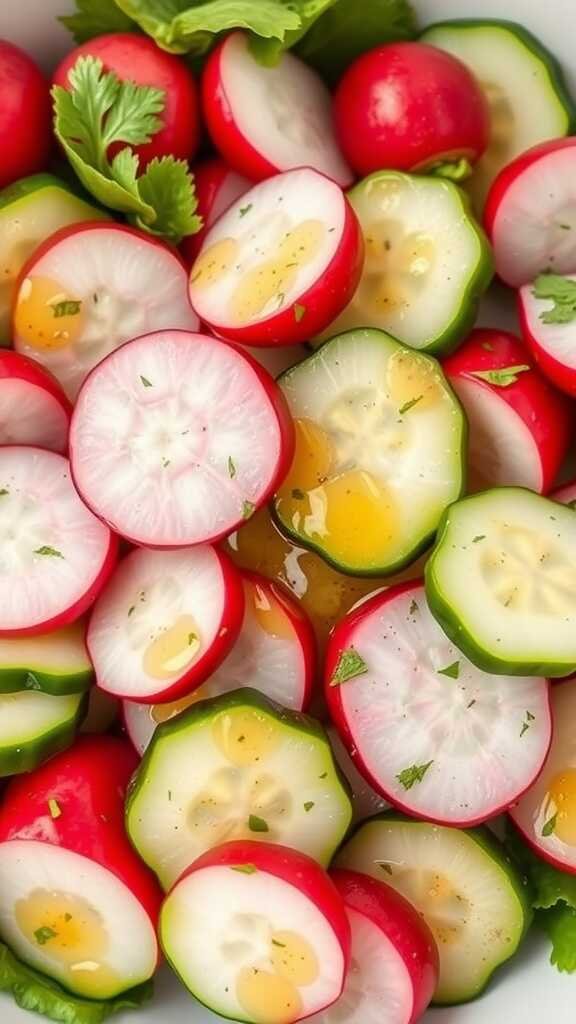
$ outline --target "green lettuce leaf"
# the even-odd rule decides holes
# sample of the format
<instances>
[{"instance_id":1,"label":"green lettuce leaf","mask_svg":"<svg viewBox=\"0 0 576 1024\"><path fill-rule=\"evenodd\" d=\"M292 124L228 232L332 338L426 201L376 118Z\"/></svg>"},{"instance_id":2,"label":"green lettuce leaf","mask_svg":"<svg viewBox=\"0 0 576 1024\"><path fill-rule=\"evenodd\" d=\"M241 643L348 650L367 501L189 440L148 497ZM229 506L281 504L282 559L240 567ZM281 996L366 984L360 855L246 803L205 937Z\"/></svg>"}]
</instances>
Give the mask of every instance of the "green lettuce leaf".
<instances>
[{"instance_id":1,"label":"green lettuce leaf","mask_svg":"<svg viewBox=\"0 0 576 1024\"><path fill-rule=\"evenodd\" d=\"M99 35L107 33L134 31L138 26L119 8L114 0L76 0L77 10L75 14L62 16L58 19L71 33L76 43L81 44Z\"/></svg>"},{"instance_id":2,"label":"green lettuce leaf","mask_svg":"<svg viewBox=\"0 0 576 1024\"><path fill-rule=\"evenodd\" d=\"M41 1014L51 1020L67 1024L99 1024L113 1014L126 1010L138 1008L150 999L153 993L153 982L149 981L114 999L103 1001L87 1000L69 993L54 981L19 961L5 945L0 942L0 990L11 994L17 1005L25 1010Z\"/></svg>"},{"instance_id":3,"label":"green lettuce leaf","mask_svg":"<svg viewBox=\"0 0 576 1024\"><path fill-rule=\"evenodd\" d=\"M272 66L276 64L281 56L283 51L296 45L309 30L314 23L330 8L336 4L339 0L280 0L286 7L296 12L300 19L300 27L287 32L283 40L273 39L266 39L259 35L253 35L251 42L251 48L254 55L259 62L267 66Z\"/></svg>"}]
</instances>

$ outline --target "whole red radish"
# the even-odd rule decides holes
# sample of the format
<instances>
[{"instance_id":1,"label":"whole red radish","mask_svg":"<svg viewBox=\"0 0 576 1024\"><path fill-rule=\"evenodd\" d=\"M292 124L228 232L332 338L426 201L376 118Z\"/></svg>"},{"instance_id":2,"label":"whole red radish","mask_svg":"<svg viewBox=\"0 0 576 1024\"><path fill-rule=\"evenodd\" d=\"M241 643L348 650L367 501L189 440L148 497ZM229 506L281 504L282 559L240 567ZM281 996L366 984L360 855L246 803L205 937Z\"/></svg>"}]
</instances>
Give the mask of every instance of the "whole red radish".
<instances>
[{"instance_id":1,"label":"whole red radish","mask_svg":"<svg viewBox=\"0 0 576 1024\"><path fill-rule=\"evenodd\" d=\"M2 155L0 162L0 189L20 178L34 173L45 168L51 146L51 108L48 84L32 59L23 51L6 40L0 39L0 150Z\"/></svg>"},{"instance_id":2,"label":"whole red radish","mask_svg":"<svg viewBox=\"0 0 576 1024\"><path fill-rule=\"evenodd\" d=\"M434 165L465 159L472 163L480 157L489 142L489 116L487 103L479 85L464 64L454 57L429 45L415 42L401 42L377 47L362 55L347 69L337 88L334 101L336 133L345 157L361 177L384 168L410 171L431 169Z\"/></svg>"}]
</instances>

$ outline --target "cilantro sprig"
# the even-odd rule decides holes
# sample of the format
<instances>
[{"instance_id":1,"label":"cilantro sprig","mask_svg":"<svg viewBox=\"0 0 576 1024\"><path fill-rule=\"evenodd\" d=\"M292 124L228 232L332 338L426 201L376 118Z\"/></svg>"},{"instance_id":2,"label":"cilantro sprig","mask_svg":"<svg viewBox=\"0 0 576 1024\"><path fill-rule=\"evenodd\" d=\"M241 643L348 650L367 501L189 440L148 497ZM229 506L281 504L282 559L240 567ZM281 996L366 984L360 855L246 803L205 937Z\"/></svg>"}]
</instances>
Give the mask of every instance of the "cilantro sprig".
<instances>
[{"instance_id":1,"label":"cilantro sprig","mask_svg":"<svg viewBox=\"0 0 576 1024\"><path fill-rule=\"evenodd\" d=\"M550 300L552 306L540 314L540 320L545 324L563 324L572 322L576 317L576 280L560 275L552 273L543 273L536 278L532 292L535 299Z\"/></svg>"}]
</instances>

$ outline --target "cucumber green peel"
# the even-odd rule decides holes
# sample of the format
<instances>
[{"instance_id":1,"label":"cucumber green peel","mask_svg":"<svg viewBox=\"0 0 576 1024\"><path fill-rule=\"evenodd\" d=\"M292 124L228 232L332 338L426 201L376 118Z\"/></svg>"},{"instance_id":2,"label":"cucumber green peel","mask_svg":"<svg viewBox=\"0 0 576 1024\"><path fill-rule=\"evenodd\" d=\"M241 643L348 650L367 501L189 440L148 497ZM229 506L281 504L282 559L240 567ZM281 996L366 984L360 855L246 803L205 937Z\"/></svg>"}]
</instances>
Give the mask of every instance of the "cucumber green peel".
<instances>
[{"instance_id":1,"label":"cucumber green peel","mask_svg":"<svg viewBox=\"0 0 576 1024\"><path fill-rule=\"evenodd\" d=\"M93 667L88 656L84 639L84 630L77 623L50 634L31 637L0 638L0 694L31 690L58 696L86 692L94 679Z\"/></svg>"},{"instance_id":2,"label":"cucumber green peel","mask_svg":"<svg viewBox=\"0 0 576 1024\"><path fill-rule=\"evenodd\" d=\"M73 694L66 696L53 696L23 691L23 693L0 695L0 778L31 771L50 757L66 749L72 744L78 729L86 714L88 703L87 694ZM26 706L28 699L33 700L36 696L43 702L50 716L50 725L43 729L40 725L35 733L31 732ZM22 721L22 731L15 735L7 736L2 713L2 704L9 701L23 704L20 714ZM51 706L52 701L57 702L53 707L60 713L60 718L54 718Z\"/></svg>"}]
</instances>

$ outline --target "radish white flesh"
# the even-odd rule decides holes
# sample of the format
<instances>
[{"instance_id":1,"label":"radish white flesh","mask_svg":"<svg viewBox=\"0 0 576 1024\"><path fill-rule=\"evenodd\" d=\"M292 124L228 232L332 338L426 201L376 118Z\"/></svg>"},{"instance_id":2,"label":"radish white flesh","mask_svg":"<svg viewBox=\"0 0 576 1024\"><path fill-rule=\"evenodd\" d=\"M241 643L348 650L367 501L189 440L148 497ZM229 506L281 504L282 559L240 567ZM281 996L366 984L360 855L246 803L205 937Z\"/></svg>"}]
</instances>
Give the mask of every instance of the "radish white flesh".
<instances>
[{"instance_id":1,"label":"radish white flesh","mask_svg":"<svg viewBox=\"0 0 576 1024\"><path fill-rule=\"evenodd\" d=\"M37 364L13 352L7 352L0 355L0 445L37 445L63 454L67 447L69 423L71 414L71 407L58 383Z\"/></svg>"},{"instance_id":2,"label":"radish white flesh","mask_svg":"<svg viewBox=\"0 0 576 1024\"><path fill-rule=\"evenodd\" d=\"M89 371L107 355L129 339L150 331L166 328L198 329L198 320L188 301L186 270L176 254L159 242L141 233L118 226L91 224L60 231L35 253L23 270L15 305L13 329L15 348L46 366L58 379L69 397L74 398Z\"/></svg>"},{"instance_id":3,"label":"radish white flesh","mask_svg":"<svg viewBox=\"0 0 576 1024\"><path fill-rule=\"evenodd\" d=\"M0 637L0 692L15 692L26 689L43 691L48 693L61 694L80 692L88 688L92 680L93 670L85 644L85 624L75 623L44 635L10 638Z\"/></svg>"},{"instance_id":4,"label":"radish white flesh","mask_svg":"<svg viewBox=\"0 0 576 1024\"><path fill-rule=\"evenodd\" d=\"M99 686L112 695L150 702L174 699L198 685L228 653L240 626L242 610L242 590L237 572L224 556L207 544L180 551L156 551L141 549L134 551L123 560L94 608L88 631L87 642Z\"/></svg>"},{"instance_id":5,"label":"radish white flesh","mask_svg":"<svg viewBox=\"0 0 576 1024\"><path fill-rule=\"evenodd\" d=\"M75 993L92 999L107 999L149 978L154 970L157 957L157 944L151 920L134 895L115 875L95 861L46 841L16 839L0 844L0 937L28 964L55 979ZM137 937L137 941L127 941L128 936ZM47 828L49 833L50 819L48 815Z\"/></svg>"},{"instance_id":6,"label":"radish white flesh","mask_svg":"<svg viewBox=\"0 0 576 1024\"><path fill-rule=\"evenodd\" d=\"M353 176L338 147L332 126L331 96L319 75L290 52L284 52L275 66L265 66L254 57L250 49L248 36L240 31L228 36L219 50L214 53L205 72L203 85L205 117L214 142L225 157L239 172L257 180L278 172L304 166L314 168L344 187L351 184Z\"/></svg>"},{"instance_id":7,"label":"radish white flesh","mask_svg":"<svg viewBox=\"0 0 576 1024\"><path fill-rule=\"evenodd\" d=\"M0 777L13 775L32 770L49 757L70 746L85 709L85 701L82 694L72 694L60 696L29 690L12 693L0 693Z\"/></svg>"},{"instance_id":8,"label":"radish white flesh","mask_svg":"<svg viewBox=\"0 0 576 1024\"><path fill-rule=\"evenodd\" d=\"M96 518L82 502L73 486L68 461L58 454L39 449L15 446L0 449L0 562L3 584L0 590L0 633L40 633L76 620L95 599L113 564L116 544L108 528Z\"/></svg>"},{"instance_id":9,"label":"radish white flesh","mask_svg":"<svg viewBox=\"0 0 576 1024\"><path fill-rule=\"evenodd\" d=\"M230 532L268 498L291 455L291 426L279 390L271 377L239 351L213 338L181 331L169 331L143 336L118 349L93 371L79 395L71 425L70 448L75 483L87 504L119 533L136 543L162 547L179 547L215 539Z\"/></svg>"}]
</instances>

